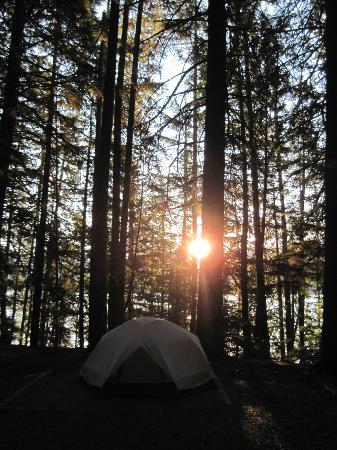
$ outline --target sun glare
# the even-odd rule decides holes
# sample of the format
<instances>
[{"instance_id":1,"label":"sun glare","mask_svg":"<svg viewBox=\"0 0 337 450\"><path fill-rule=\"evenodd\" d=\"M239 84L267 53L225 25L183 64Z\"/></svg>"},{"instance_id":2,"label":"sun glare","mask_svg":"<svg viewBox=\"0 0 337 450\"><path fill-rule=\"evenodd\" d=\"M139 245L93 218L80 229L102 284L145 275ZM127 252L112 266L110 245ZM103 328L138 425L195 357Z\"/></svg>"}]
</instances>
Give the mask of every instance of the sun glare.
<instances>
[{"instance_id":1,"label":"sun glare","mask_svg":"<svg viewBox=\"0 0 337 450\"><path fill-rule=\"evenodd\" d=\"M200 259L201 259L207 256L210 252L210 246L209 244L206 240L199 238L190 243L189 246L189 251L195 258Z\"/></svg>"}]
</instances>

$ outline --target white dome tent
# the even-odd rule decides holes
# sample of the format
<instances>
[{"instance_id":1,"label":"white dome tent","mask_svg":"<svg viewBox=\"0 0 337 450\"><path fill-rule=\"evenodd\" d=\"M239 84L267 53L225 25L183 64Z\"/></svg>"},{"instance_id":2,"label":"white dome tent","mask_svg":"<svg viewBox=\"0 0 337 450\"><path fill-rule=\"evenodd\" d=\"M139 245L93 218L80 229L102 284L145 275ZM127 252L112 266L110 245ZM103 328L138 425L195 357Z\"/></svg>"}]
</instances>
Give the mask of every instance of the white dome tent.
<instances>
[{"instance_id":1,"label":"white dome tent","mask_svg":"<svg viewBox=\"0 0 337 450\"><path fill-rule=\"evenodd\" d=\"M214 375L198 337L183 328L165 320L151 317L143 317L130 320L112 330L103 336L84 364L80 374L87 384L98 387L102 387L108 383L128 385L135 384L152 384L173 383L178 390L194 389L216 379Z\"/></svg>"}]
</instances>

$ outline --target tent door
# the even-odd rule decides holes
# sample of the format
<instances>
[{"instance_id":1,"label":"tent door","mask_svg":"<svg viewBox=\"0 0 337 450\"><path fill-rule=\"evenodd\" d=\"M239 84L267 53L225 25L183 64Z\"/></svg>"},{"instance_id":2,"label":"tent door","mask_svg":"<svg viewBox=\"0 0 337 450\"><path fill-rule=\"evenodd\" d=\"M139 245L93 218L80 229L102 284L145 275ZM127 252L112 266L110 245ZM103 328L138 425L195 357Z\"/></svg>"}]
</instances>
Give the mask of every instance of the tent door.
<instances>
[{"instance_id":1,"label":"tent door","mask_svg":"<svg viewBox=\"0 0 337 450\"><path fill-rule=\"evenodd\" d=\"M120 367L117 372L111 376L111 381L119 383L172 383L172 378L167 374L164 371L142 348L138 348L135 352L134 351Z\"/></svg>"}]
</instances>

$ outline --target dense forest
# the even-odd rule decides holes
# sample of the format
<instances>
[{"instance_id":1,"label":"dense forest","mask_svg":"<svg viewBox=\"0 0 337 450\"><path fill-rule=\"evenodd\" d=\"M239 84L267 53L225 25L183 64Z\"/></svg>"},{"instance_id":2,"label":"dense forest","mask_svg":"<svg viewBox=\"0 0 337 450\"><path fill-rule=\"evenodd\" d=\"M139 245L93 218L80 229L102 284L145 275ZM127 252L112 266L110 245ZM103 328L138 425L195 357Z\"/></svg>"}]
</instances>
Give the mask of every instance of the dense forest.
<instances>
[{"instance_id":1,"label":"dense forest","mask_svg":"<svg viewBox=\"0 0 337 450\"><path fill-rule=\"evenodd\" d=\"M80 347L94 345L105 332L136 316L149 315L166 318L197 333L208 353L279 358L303 363L321 360L326 367L336 369L337 314L336 261L337 100L336 47L332 1L314 0L208 0L132 0L103 2L96 0L2 0L0 14L0 91L1 113L0 144L0 262L1 342L33 346ZM210 252L202 258L191 251L191 241L208 242Z\"/></svg>"}]
</instances>

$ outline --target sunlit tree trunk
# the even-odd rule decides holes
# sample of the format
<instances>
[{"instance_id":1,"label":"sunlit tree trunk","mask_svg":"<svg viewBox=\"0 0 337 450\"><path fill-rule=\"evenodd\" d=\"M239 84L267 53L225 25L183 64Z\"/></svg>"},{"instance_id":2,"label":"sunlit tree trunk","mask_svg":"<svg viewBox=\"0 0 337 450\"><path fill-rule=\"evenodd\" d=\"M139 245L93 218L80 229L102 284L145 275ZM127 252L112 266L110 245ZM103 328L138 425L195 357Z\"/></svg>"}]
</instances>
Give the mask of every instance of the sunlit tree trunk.
<instances>
[{"instance_id":1,"label":"sunlit tree trunk","mask_svg":"<svg viewBox=\"0 0 337 450\"><path fill-rule=\"evenodd\" d=\"M91 251L89 297L89 345L94 346L106 331L107 325L107 220L109 175L113 111L114 99L114 92L118 30L119 2L115 0L111 4L108 28L108 38L107 59L103 92L102 126L101 126L99 144L95 154L93 184L92 224L91 237Z\"/></svg>"},{"instance_id":2,"label":"sunlit tree trunk","mask_svg":"<svg viewBox=\"0 0 337 450\"><path fill-rule=\"evenodd\" d=\"M206 95L205 144L202 201L202 232L203 238L209 241L211 248L211 253L200 262L200 282L197 317L197 332L208 354L221 354L223 350L222 314L223 296L223 282L222 278L223 266L224 205L224 158L225 136L225 96L226 92L225 79L226 50L225 39L225 2L217 0L209 0L208 15L208 42Z\"/></svg>"}]
</instances>

